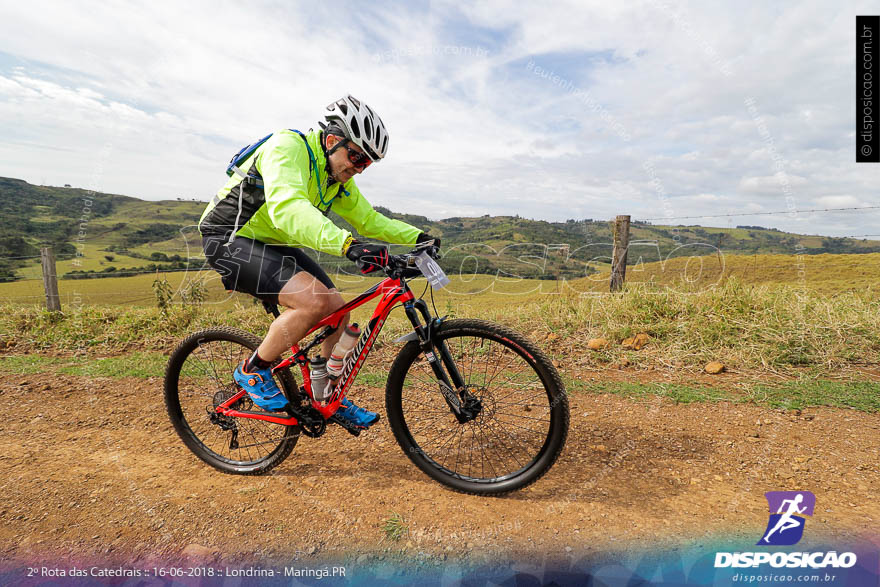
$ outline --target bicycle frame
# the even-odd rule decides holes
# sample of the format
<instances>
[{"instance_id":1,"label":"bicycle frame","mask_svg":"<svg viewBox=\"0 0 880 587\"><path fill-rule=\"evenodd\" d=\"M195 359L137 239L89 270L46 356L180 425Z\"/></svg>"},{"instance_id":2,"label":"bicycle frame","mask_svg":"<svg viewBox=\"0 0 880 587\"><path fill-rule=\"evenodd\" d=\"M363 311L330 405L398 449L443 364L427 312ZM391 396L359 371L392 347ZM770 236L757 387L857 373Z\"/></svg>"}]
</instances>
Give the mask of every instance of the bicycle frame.
<instances>
[{"instance_id":1,"label":"bicycle frame","mask_svg":"<svg viewBox=\"0 0 880 587\"><path fill-rule=\"evenodd\" d=\"M303 379L303 386L311 400L311 404L325 419L329 419L338 409L346 393L369 354L375 340L392 309L399 303L403 303L407 314L419 334L430 340L431 317L424 302L418 304L405 279L386 277L386 278L324 318L307 332L308 336L323 328L324 330L303 349L296 345L291 346L292 356L281 361L272 371L276 371L299 364ZM350 357L346 362L330 401L325 405L315 400L312 394L307 352L322 341L338 328L345 314L379 296L380 300ZM299 421L293 416L274 415L267 413L235 410L229 407L246 395L244 389L217 406L216 411L224 416L258 419L284 425L296 425ZM415 311L417 306L430 326L424 331ZM452 380L460 379L456 370Z\"/></svg>"}]
</instances>

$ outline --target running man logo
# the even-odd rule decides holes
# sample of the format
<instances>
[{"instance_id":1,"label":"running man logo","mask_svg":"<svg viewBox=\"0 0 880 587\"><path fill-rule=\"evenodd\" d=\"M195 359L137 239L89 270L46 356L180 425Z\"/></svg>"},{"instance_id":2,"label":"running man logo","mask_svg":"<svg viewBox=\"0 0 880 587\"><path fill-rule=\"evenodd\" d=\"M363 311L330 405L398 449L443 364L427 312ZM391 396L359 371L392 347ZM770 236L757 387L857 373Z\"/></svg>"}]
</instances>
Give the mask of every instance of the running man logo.
<instances>
[{"instance_id":1,"label":"running man logo","mask_svg":"<svg viewBox=\"0 0 880 587\"><path fill-rule=\"evenodd\" d=\"M790 546L798 543L803 535L805 523L804 515L809 516L813 515L816 497L810 491L772 491L765 494L768 504L770 514L768 524L763 536L756 545Z\"/></svg>"}]
</instances>

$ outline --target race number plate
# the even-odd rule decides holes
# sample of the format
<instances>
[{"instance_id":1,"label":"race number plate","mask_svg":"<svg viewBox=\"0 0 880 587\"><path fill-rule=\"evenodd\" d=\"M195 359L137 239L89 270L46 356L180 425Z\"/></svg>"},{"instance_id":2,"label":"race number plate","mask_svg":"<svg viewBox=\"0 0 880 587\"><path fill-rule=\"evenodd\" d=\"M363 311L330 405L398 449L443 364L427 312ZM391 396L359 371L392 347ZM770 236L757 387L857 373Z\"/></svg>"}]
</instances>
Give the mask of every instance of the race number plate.
<instances>
[{"instance_id":1,"label":"race number plate","mask_svg":"<svg viewBox=\"0 0 880 587\"><path fill-rule=\"evenodd\" d=\"M432 288L437 289L445 287L450 281L438 264L425 252L421 252L414 258L417 266L421 272L427 279Z\"/></svg>"}]
</instances>

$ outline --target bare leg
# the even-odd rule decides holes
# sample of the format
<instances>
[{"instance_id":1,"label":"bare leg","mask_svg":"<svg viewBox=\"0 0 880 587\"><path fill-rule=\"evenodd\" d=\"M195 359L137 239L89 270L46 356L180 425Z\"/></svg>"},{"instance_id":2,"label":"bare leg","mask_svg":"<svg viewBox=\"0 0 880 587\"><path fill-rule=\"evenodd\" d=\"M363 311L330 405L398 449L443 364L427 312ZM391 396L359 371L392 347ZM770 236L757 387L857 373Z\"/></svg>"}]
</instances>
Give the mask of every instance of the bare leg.
<instances>
[{"instance_id":1,"label":"bare leg","mask_svg":"<svg viewBox=\"0 0 880 587\"><path fill-rule=\"evenodd\" d=\"M288 348L302 339L311 327L323 318L343 305L344 301L336 289L329 289L307 272L299 272L290 279L279 294L279 303L287 308L270 326L269 331L257 350L263 360L274 361ZM328 357L333 345L337 341L349 318L347 313L336 332L322 343L322 356Z\"/></svg>"},{"instance_id":2,"label":"bare leg","mask_svg":"<svg viewBox=\"0 0 880 587\"><path fill-rule=\"evenodd\" d=\"M349 312L343 317L337 330L326 339L321 346L321 356L325 358L329 358L333 347L339 339L348 323L350 316ZM344 305L340 294L340 302L334 309L334 310ZM337 290L331 290L339 295Z\"/></svg>"}]
</instances>

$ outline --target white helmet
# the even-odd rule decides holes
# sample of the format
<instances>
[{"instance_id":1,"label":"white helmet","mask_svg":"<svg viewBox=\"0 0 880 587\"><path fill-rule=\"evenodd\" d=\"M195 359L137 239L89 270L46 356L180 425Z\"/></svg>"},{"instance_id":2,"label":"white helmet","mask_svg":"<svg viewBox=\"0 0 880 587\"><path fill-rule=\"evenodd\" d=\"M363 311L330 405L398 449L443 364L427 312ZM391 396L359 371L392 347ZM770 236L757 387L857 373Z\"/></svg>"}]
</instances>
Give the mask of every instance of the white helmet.
<instances>
[{"instance_id":1,"label":"white helmet","mask_svg":"<svg viewBox=\"0 0 880 587\"><path fill-rule=\"evenodd\" d=\"M341 127L347 138L363 149L374 163L383 158L387 152L389 137L388 133L380 117L367 105L349 94L327 106L324 118L329 123L335 123Z\"/></svg>"}]
</instances>

